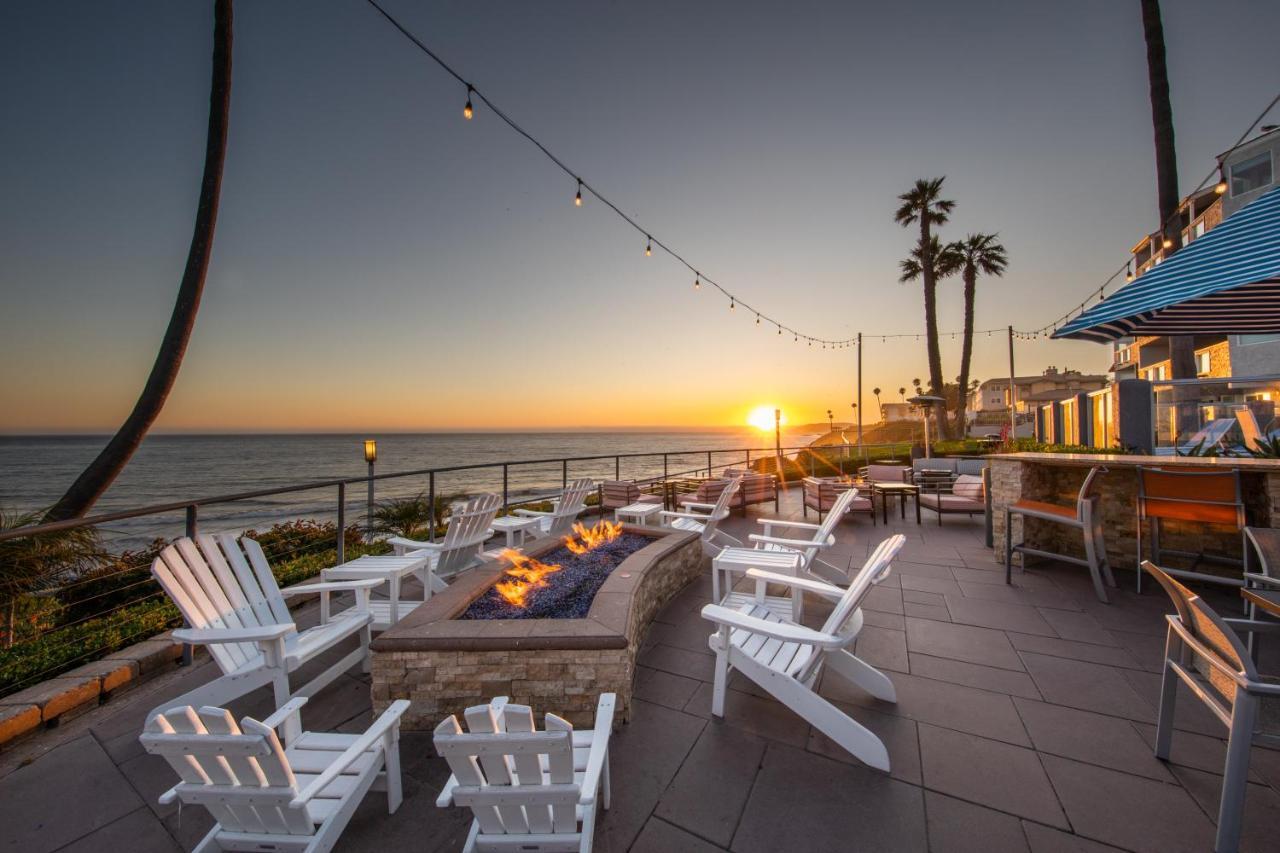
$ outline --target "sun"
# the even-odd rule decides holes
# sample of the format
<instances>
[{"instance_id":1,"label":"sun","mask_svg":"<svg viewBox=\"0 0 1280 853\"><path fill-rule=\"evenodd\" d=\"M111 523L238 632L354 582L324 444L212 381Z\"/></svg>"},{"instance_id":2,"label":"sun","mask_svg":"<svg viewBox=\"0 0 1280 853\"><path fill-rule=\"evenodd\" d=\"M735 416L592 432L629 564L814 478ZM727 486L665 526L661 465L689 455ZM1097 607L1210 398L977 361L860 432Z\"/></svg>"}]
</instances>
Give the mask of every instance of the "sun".
<instances>
[{"instance_id":1,"label":"sun","mask_svg":"<svg viewBox=\"0 0 1280 853\"><path fill-rule=\"evenodd\" d=\"M772 431L775 427L775 406L769 405L760 405L753 409L749 414L746 422L751 426L763 431ZM787 420L784 414L781 419L781 424L786 424Z\"/></svg>"}]
</instances>

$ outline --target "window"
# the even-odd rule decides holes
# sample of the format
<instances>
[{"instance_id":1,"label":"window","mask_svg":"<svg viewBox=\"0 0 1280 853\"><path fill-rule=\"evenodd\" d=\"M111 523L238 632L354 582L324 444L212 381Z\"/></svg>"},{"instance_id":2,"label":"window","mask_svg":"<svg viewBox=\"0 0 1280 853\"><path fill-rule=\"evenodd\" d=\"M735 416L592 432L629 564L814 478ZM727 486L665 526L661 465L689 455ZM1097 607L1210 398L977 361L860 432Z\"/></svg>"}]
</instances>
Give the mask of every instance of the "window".
<instances>
[{"instance_id":1,"label":"window","mask_svg":"<svg viewBox=\"0 0 1280 853\"><path fill-rule=\"evenodd\" d=\"M1266 186L1272 182L1273 178L1271 156L1270 152L1265 152L1252 158L1231 166L1231 193L1233 197L1245 194Z\"/></svg>"},{"instance_id":2,"label":"window","mask_svg":"<svg viewBox=\"0 0 1280 853\"><path fill-rule=\"evenodd\" d=\"M1150 381L1162 381L1166 379L1166 364L1161 364L1146 370L1146 379Z\"/></svg>"},{"instance_id":3,"label":"window","mask_svg":"<svg viewBox=\"0 0 1280 853\"><path fill-rule=\"evenodd\" d=\"M1211 365L1210 353L1207 351L1196 353L1196 362L1197 376L1209 376Z\"/></svg>"}]
</instances>

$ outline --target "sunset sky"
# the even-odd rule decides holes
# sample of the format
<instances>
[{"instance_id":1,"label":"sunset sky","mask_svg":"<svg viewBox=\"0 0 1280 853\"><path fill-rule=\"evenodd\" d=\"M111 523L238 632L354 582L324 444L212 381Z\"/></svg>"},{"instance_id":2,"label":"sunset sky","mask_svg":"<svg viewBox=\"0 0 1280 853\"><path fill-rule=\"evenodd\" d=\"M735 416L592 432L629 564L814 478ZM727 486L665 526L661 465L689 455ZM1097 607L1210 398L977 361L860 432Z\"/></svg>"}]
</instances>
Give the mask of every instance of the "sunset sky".
<instances>
[{"instance_id":1,"label":"sunset sky","mask_svg":"<svg viewBox=\"0 0 1280 853\"><path fill-rule=\"evenodd\" d=\"M923 331L920 286L897 284L897 265L914 238L891 221L897 197L915 178L943 175L957 211L942 237L997 230L1012 259L1006 278L980 282L978 328L1040 326L1081 302L1155 225L1155 182L1144 48L1137 0L1060 3L425 3L385 0L388 9L561 157L659 237L752 304L817 337L866 336L863 408L927 375L923 340L879 341L877 335ZM852 417L855 351L809 349L735 311L666 256L644 257L644 241L596 202L573 207L574 184L481 106L470 123L461 117L465 91L359 0L237 4L230 141L214 253L193 340L158 430L381 430L740 425L757 405L782 405L793 423ZM212 36L212 2L47 3L24 0L0 5L0 94L6 109L0 144L0 432L113 430L135 401L168 318L188 248L204 153ZM1280 3L1164 1L1181 185L1190 191L1276 92ZM1054 365L1101 373L1110 362L1106 347L1044 340L1017 344L1019 374ZM979 337L973 373L978 380L1008 374L1005 339ZM959 281L942 285L942 329L960 330ZM956 377L960 340L944 339L944 374Z\"/></svg>"}]
</instances>

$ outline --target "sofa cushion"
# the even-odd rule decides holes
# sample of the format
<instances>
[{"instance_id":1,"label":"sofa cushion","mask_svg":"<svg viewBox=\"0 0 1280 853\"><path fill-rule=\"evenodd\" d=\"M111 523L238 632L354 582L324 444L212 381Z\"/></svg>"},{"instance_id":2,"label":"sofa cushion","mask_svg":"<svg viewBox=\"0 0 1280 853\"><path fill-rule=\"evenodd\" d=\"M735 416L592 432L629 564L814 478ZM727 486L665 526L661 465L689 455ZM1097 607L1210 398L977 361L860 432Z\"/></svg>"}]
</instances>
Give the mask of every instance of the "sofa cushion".
<instances>
[{"instance_id":1,"label":"sofa cushion","mask_svg":"<svg viewBox=\"0 0 1280 853\"><path fill-rule=\"evenodd\" d=\"M987 459L956 459L956 470L957 474L962 474L975 475L981 477L982 473L988 465Z\"/></svg>"},{"instance_id":2,"label":"sofa cushion","mask_svg":"<svg viewBox=\"0 0 1280 853\"><path fill-rule=\"evenodd\" d=\"M872 464L865 467L865 478L872 482L904 482L906 478L906 472L911 470L905 466Z\"/></svg>"},{"instance_id":3,"label":"sofa cushion","mask_svg":"<svg viewBox=\"0 0 1280 853\"><path fill-rule=\"evenodd\" d=\"M975 500L980 500L984 497L983 482L981 477L969 474L961 474L956 479L953 485L953 495Z\"/></svg>"}]
</instances>

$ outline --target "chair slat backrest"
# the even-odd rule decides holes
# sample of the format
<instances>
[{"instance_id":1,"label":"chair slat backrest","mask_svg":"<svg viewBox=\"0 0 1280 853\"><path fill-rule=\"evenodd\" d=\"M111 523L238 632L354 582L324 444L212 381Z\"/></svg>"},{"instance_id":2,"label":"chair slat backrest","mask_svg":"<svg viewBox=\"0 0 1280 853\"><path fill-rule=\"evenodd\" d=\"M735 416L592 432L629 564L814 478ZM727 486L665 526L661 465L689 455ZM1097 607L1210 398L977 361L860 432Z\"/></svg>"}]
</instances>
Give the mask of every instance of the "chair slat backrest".
<instances>
[{"instance_id":1,"label":"chair slat backrest","mask_svg":"<svg viewBox=\"0 0 1280 853\"><path fill-rule=\"evenodd\" d=\"M543 532L547 535L556 536L566 535L571 531L573 523L585 508L585 501L588 494L594 487L594 482L588 478L571 481L565 488L550 516L548 529Z\"/></svg>"},{"instance_id":2,"label":"chair slat backrest","mask_svg":"<svg viewBox=\"0 0 1280 853\"><path fill-rule=\"evenodd\" d=\"M163 756L183 781L176 791L181 802L206 806L224 831L304 836L314 833L314 825L304 809L289 806L299 790L282 745L272 729L248 717L238 726L227 710L221 708L180 706L149 718L140 741L148 753Z\"/></svg>"},{"instance_id":3,"label":"chair slat backrest","mask_svg":"<svg viewBox=\"0 0 1280 853\"><path fill-rule=\"evenodd\" d=\"M1239 469L1230 468L1192 467L1172 470L1139 466L1139 510L1144 518L1160 518L1244 526L1244 507L1241 494Z\"/></svg>"},{"instance_id":4,"label":"chair slat backrest","mask_svg":"<svg viewBox=\"0 0 1280 853\"><path fill-rule=\"evenodd\" d=\"M543 731L536 731L532 710L527 706L498 703L471 707L464 714L469 732L465 734L456 716L451 716L435 727L434 738L435 749L447 761L459 786L453 790L453 802L472 809L483 835L520 835L576 832L576 807L581 792L573 777L573 726L555 715L546 714Z\"/></svg>"},{"instance_id":5,"label":"chair slat backrest","mask_svg":"<svg viewBox=\"0 0 1280 853\"><path fill-rule=\"evenodd\" d=\"M1162 586L1173 602L1178 620L1191 635L1227 666L1253 680L1257 680L1258 675L1250 655L1238 636L1222 618L1195 593L1148 560L1143 562L1141 567ZM1228 703L1232 702L1235 683L1207 664L1196 666Z\"/></svg>"},{"instance_id":6,"label":"chair slat backrest","mask_svg":"<svg viewBox=\"0 0 1280 853\"><path fill-rule=\"evenodd\" d=\"M501 496L491 493L484 493L468 500L452 513L442 542L443 548L434 569L436 576L447 576L470 566L479 553L488 537L491 525L501 507Z\"/></svg>"},{"instance_id":7,"label":"chair slat backrest","mask_svg":"<svg viewBox=\"0 0 1280 853\"><path fill-rule=\"evenodd\" d=\"M836 604L821 630L825 634L849 636L848 629L851 619L858 609L861 600L872 587L888 576L892 562L905 543L905 535L895 534L882 541L855 576L842 597Z\"/></svg>"},{"instance_id":8,"label":"chair slat backrest","mask_svg":"<svg viewBox=\"0 0 1280 853\"><path fill-rule=\"evenodd\" d=\"M610 509L615 509L629 505L639 499L641 492L638 485L630 481L603 481L601 485L603 508Z\"/></svg>"},{"instance_id":9,"label":"chair slat backrest","mask_svg":"<svg viewBox=\"0 0 1280 853\"><path fill-rule=\"evenodd\" d=\"M731 477L724 480L724 484L704 525L701 537L704 542L710 542L715 536L719 523L730 516L731 511L730 506L741 485L742 481L741 477Z\"/></svg>"}]
</instances>

